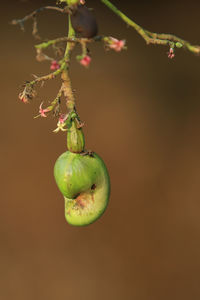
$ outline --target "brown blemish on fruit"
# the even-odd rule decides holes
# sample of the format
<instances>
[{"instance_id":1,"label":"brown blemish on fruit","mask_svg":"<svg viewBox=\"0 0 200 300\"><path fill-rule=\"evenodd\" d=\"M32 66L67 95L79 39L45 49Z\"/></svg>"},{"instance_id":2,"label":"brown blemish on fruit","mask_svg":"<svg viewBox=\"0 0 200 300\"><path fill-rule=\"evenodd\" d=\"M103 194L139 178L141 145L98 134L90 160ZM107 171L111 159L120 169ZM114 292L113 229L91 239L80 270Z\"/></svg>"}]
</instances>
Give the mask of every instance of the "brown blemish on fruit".
<instances>
[{"instance_id":1,"label":"brown blemish on fruit","mask_svg":"<svg viewBox=\"0 0 200 300\"><path fill-rule=\"evenodd\" d=\"M83 209L85 207L84 198L83 200L83 195L79 195L76 200L76 204L81 208Z\"/></svg>"},{"instance_id":2,"label":"brown blemish on fruit","mask_svg":"<svg viewBox=\"0 0 200 300\"><path fill-rule=\"evenodd\" d=\"M90 189L89 191L81 193L78 195L77 196L75 200L74 198L75 202L75 206L77 207L78 210L79 208L82 209L86 208L92 201L94 204L94 190L96 189L96 185L94 184L93 184Z\"/></svg>"},{"instance_id":3,"label":"brown blemish on fruit","mask_svg":"<svg viewBox=\"0 0 200 300\"><path fill-rule=\"evenodd\" d=\"M96 184L93 184L91 187L91 197L93 204L94 202L94 191L96 188Z\"/></svg>"},{"instance_id":4,"label":"brown blemish on fruit","mask_svg":"<svg viewBox=\"0 0 200 300\"><path fill-rule=\"evenodd\" d=\"M91 186L91 190L95 190L96 188L96 184L94 184Z\"/></svg>"},{"instance_id":5,"label":"brown blemish on fruit","mask_svg":"<svg viewBox=\"0 0 200 300\"><path fill-rule=\"evenodd\" d=\"M91 195L92 201L94 204L94 196L93 191Z\"/></svg>"}]
</instances>

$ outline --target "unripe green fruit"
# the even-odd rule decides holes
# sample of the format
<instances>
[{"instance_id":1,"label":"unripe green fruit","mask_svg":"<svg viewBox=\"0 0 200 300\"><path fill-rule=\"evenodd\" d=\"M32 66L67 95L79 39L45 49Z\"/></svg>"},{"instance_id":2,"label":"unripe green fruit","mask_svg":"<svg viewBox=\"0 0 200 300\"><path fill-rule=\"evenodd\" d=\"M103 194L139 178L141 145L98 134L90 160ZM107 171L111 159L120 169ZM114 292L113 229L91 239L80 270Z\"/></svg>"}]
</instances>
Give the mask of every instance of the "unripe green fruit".
<instances>
[{"instance_id":1,"label":"unripe green fruit","mask_svg":"<svg viewBox=\"0 0 200 300\"><path fill-rule=\"evenodd\" d=\"M67 151L60 156L55 163L54 172L55 179L59 189L63 195L65 200L65 218L70 225L81 226L87 225L97 220L102 215L106 208L109 200L110 190L110 181L107 169L102 159L95 153L84 155Z\"/></svg>"},{"instance_id":2,"label":"unripe green fruit","mask_svg":"<svg viewBox=\"0 0 200 300\"><path fill-rule=\"evenodd\" d=\"M70 126L67 132L67 147L70 152L76 153L80 153L84 150L85 142L84 135L82 129L83 128L78 128L78 120L75 118L71 121Z\"/></svg>"}]
</instances>

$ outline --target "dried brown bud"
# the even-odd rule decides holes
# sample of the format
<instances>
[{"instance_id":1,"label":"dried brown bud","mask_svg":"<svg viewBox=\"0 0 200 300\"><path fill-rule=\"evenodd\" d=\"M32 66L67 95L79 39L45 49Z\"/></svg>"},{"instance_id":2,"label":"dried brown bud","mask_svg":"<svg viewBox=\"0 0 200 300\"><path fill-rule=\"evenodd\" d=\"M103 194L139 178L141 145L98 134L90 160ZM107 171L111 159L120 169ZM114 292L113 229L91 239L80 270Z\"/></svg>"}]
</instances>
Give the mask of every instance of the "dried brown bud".
<instances>
[{"instance_id":1,"label":"dried brown bud","mask_svg":"<svg viewBox=\"0 0 200 300\"><path fill-rule=\"evenodd\" d=\"M28 83L30 82L26 82L24 90L19 94L19 98L23 103L27 103L30 101L28 100L32 100L36 95L36 92L33 87L33 86Z\"/></svg>"},{"instance_id":2,"label":"dried brown bud","mask_svg":"<svg viewBox=\"0 0 200 300\"><path fill-rule=\"evenodd\" d=\"M72 25L74 29L77 33L80 33L82 37L87 38L91 38L97 35L98 31L98 28L96 20L93 14L92 13L86 6L82 5L78 5L78 6L73 12L71 17Z\"/></svg>"}]
</instances>

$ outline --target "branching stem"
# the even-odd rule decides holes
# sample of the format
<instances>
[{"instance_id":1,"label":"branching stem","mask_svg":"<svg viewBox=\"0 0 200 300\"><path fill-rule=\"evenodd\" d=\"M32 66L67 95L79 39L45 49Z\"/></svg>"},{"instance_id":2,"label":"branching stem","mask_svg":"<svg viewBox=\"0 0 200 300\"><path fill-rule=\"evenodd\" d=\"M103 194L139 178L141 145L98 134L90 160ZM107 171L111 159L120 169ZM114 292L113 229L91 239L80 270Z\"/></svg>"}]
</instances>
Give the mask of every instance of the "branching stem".
<instances>
[{"instance_id":1,"label":"branching stem","mask_svg":"<svg viewBox=\"0 0 200 300\"><path fill-rule=\"evenodd\" d=\"M143 28L139 25L129 18L108 0L101 0L102 4L103 3L117 15L128 25L134 28L138 33L146 42L148 44L167 45L173 48L178 46L178 48L183 47L196 54L200 54L200 46L196 45L193 45L187 41L184 40L174 35L170 34L162 34L151 32Z\"/></svg>"},{"instance_id":2,"label":"branching stem","mask_svg":"<svg viewBox=\"0 0 200 300\"><path fill-rule=\"evenodd\" d=\"M37 39L40 39L40 36L38 34L37 22L37 18L36 18L38 13L43 11L46 10L55 10L62 13L69 13L68 9L67 7L62 9L54 6L44 6L46 7L42 7L38 9L37 9L28 15L21 19L15 19L11 21L11 24L14 25L19 25L21 29L21 30L25 31L24 24L27 20L32 19L33 21L33 28L32 32L33 36Z\"/></svg>"},{"instance_id":3,"label":"branching stem","mask_svg":"<svg viewBox=\"0 0 200 300\"><path fill-rule=\"evenodd\" d=\"M64 70L65 66L63 63L60 68L57 70L49 74L39 77L38 77L34 80L29 82L29 85L33 86L38 83L41 82L42 82L53 79L56 77Z\"/></svg>"},{"instance_id":4,"label":"branching stem","mask_svg":"<svg viewBox=\"0 0 200 300\"><path fill-rule=\"evenodd\" d=\"M27 20L32 19L39 13L45 10L55 10L62 13L66 13L66 9L59 8L55 6L44 6L46 7L42 7L37 9L28 15L27 14L24 18L20 19L15 19L11 21L12 26L13 25L15 25L19 24L21 27L21 24L24 24Z\"/></svg>"},{"instance_id":5,"label":"branching stem","mask_svg":"<svg viewBox=\"0 0 200 300\"><path fill-rule=\"evenodd\" d=\"M36 45L35 46L36 49L45 49L52 45L53 45L64 42L78 43L82 44L83 43L90 43L98 41L100 41L104 40L105 37L101 36L97 36L91 39L87 38L79 38L75 37L71 38L67 37L62 37L51 40L46 41Z\"/></svg>"},{"instance_id":6,"label":"branching stem","mask_svg":"<svg viewBox=\"0 0 200 300\"><path fill-rule=\"evenodd\" d=\"M118 52L126 48L125 44L125 40L117 40L116 38L103 36L96 36L92 38L77 38L71 23L71 15L76 7L81 4L84 5L84 1L76 0L61 0L59 1L66 4L65 8L61 8L54 6L46 6L38 9L21 19L13 20L11 24L16 25L20 25L21 29L24 29L24 22L32 18L33 22L33 35L37 38L39 38L37 26L37 14L44 10L54 10L59 12L68 14L68 35L66 36L43 42L35 46L37 54L36 59L39 61L47 60L51 61L50 69L55 71L49 74L39 77L35 76L34 80L30 81L26 81L23 91L19 94L19 98L22 102L26 103L33 99L36 95L35 85L53 79L59 75L61 75L62 82L61 87L56 97L47 108L42 108L43 102L41 104L39 108L39 116L46 117L46 113L53 111L54 115L59 116L58 127L55 132L61 130L65 131L67 129L64 128L67 114L63 115L60 111L60 100L62 95L64 95L69 117L75 110L75 97L72 89L71 80L69 74L69 69L71 54L76 44L79 43L82 49L82 55L77 56L77 60L84 66L87 67L91 60L87 48L87 44L92 42L101 41L104 43L105 49L112 49ZM108 0L99 0L103 3L110 9L128 25L135 29L136 32L145 40L147 44L164 45L170 47L168 54L169 59L175 57L174 48L184 48L195 54L200 54L200 46L191 44L191 43L171 34L162 34L148 31L129 18ZM53 48L60 51L62 58L58 61L44 54L42 51L50 46L54 46ZM63 56L62 48L56 47L55 44L66 42L65 54Z\"/></svg>"}]
</instances>

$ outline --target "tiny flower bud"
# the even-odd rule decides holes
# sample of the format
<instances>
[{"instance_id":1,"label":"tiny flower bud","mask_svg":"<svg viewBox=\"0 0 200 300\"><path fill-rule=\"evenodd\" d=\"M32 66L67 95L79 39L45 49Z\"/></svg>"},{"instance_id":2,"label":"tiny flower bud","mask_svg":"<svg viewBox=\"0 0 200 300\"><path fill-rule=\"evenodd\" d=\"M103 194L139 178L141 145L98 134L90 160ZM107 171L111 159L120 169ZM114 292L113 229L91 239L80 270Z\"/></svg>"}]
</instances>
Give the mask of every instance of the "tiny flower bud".
<instances>
[{"instance_id":1,"label":"tiny flower bud","mask_svg":"<svg viewBox=\"0 0 200 300\"><path fill-rule=\"evenodd\" d=\"M50 70L51 69L53 71L58 70L60 68L60 64L56 61L55 60L51 62Z\"/></svg>"},{"instance_id":2,"label":"tiny flower bud","mask_svg":"<svg viewBox=\"0 0 200 300\"><path fill-rule=\"evenodd\" d=\"M182 48L184 46L179 42L178 42L175 44L177 48Z\"/></svg>"},{"instance_id":3,"label":"tiny flower bud","mask_svg":"<svg viewBox=\"0 0 200 300\"><path fill-rule=\"evenodd\" d=\"M121 52L120 51L125 48L125 40L119 40L112 37L109 37L106 41L108 48L112 49L117 52Z\"/></svg>"},{"instance_id":4,"label":"tiny flower bud","mask_svg":"<svg viewBox=\"0 0 200 300\"><path fill-rule=\"evenodd\" d=\"M174 50L173 48L170 48L168 53L166 54L168 54L168 58L173 59L175 57Z\"/></svg>"},{"instance_id":5,"label":"tiny flower bud","mask_svg":"<svg viewBox=\"0 0 200 300\"><path fill-rule=\"evenodd\" d=\"M88 67L90 65L91 61L91 57L87 55L85 56L80 60L80 64L86 67Z\"/></svg>"}]
</instances>

